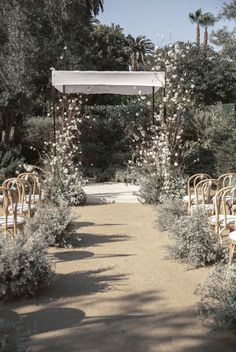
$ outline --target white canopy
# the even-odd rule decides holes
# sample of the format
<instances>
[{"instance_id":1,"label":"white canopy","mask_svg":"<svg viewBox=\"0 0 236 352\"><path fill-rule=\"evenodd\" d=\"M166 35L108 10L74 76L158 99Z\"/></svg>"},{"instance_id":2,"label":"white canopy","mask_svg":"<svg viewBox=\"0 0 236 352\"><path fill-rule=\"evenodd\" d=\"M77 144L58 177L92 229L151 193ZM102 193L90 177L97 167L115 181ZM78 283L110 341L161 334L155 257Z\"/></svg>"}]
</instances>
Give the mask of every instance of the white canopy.
<instances>
[{"instance_id":1,"label":"white canopy","mask_svg":"<svg viewBox=\"0 0 236 352\"><path fill-rule=\"evenodd\" d=\"M73 93L96 94L105 94L140 95L152 94L152 93L157 91L160 87L164 87L165 79L164 72L150 71L96 71L66 71L52 70L52 85L58 90L63 93Z\"/></svg>"}]
</instances>

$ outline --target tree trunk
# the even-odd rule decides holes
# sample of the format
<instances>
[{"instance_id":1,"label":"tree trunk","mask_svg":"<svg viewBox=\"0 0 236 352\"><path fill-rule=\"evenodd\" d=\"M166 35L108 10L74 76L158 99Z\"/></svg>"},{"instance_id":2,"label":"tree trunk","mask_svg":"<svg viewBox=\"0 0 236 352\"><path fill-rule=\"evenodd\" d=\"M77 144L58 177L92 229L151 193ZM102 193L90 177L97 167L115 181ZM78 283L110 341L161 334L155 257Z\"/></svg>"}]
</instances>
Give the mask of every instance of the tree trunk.
<instances>
[{"instance_id":1,"label":"tree trunk","mask_svg":"<svg viewBox=\"0 0 236 352\"><path fill-rule=\"evenodd\" d=\"M196 32L196 41L197 45L200 45L200 27L199 23L197 23Z\"/></svg>"},{"instance_id":2,"label":"tree trunk","mask_svg":"<svg viewBox=\"0 0 236 352\"><path fill-rule=\"evenodd\" d=\"M206 48L208 44L208 31L207 27L205 27L204 36L204 48Z\"/></svg>"},{"instance_id":3,"label":"tree trunk","mask_svg":"<svg viewBox=\"0 0 236 352\"><path fill-rule=\"evenodd\" d=\"M1 139L0 144L9 146L10 145L14 145L15 141L15 133L16 119L16 111L10 106L8 106L4 112L2 117L3 123L3 125L1 133Z\"/></svg>"}]
</instances>

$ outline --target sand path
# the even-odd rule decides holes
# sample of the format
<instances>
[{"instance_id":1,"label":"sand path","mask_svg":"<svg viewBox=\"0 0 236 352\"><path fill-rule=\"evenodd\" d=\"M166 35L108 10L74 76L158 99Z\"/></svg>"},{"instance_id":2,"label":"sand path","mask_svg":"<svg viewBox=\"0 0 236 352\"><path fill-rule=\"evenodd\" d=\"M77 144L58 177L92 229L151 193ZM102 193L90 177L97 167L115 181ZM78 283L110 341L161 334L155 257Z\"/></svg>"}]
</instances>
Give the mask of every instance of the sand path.
<instances>
[{"instance_id":1,"label":"sand path","mask_svg":"<svg viewBox=\"0 0 236 352\"><path fill-rule=\"evenodd\" d=\"M18 321L28 335L32 351L43 352L206 352L235 352L236 340L232 336L220 333L210 334L200 323L195 312L196 297L193 293L198 283L202 282L207 275L208 269L189 270L186 266L166 258L166 246L169 242L166 234L157 231L154 225L154 208L139 204L111 204L107 205L90 205L74 210L80 236L82 240L75 249L53 249L52 254L56 263L57 280L54 286L35 299L2 306L1 315Z\"/></svg>"}]
</instances>

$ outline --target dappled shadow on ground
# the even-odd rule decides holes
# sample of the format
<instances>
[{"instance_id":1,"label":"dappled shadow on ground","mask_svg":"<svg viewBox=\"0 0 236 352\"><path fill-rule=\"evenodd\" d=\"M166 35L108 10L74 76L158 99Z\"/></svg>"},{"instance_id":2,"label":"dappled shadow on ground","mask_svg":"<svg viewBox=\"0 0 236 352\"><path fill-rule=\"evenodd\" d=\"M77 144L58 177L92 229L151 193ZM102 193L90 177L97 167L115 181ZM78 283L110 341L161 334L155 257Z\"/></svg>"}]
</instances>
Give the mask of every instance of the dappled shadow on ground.
<instances>
[{"instance_id":1,"label":"dappled shadow on ground","mask_svg":"<svg viewBox=\"0 0 236 352\"><path fill-rule=\"evenodd\" d=\"M96 246L101 245L107 243L124 241L131 240L131 237L126 235L115 234L111 235L105 235L86 233L81 233L76 236L75 236L73 241L73 237L70 241L73 247L83 247ZM78 236L80 240L78 243L77 236Z\"/></svg>"},{"instance_id":2,"label":"dappled shadow on ground","mask_svg":"<svg viewBox=\"0 0 236 352\"><path fill-rule=\"evenodd\" d=\"M94 256L94 254L93 252L78 250L69 250L65 251L61 251L53 253L53 256L61 262L67 262L81 260L90 258Z\"/></svg>"},{"instance_id":3,"label":"dappled shadow on ground","mask_svg":"<svg viewBox=\"0 0 236 352\"><path fill-rule=\"evenodd\" d=\"M73 228L76 229L81 229L79 228L94 226L98 227L102 226L100 227L111 226L123 226L124 224L111 223L110 225L110 223L102 224L96 224L92 222L82 222L74 221L73 224Z\"/></svg>"},{"instance_id":4,"label":"dappled shadow on ground","mask_svg":"<svg viewBox=\"0 0 236 352\"><path fill-rule=\"evenodd\" d=\"M57 258L58 262L67 262L80 260L92 258L93 259L111 258L116 257L125 257L134 256L134 254L112 254L114 253L106 254L95 255L93 252L78 250L69 250L65 251L62 251L51 254L51 257Z\"/></svg>"},{"instance_id":5,"label":"dappled shadow on ground","mask_svg":"<svg viewBox=\"0 0 236 352\"><path fill-rule=\"evenodd\" d=\"M229 334L224 336L220 333L208 334L200 327L193 309L183 311L173 307L168 309L162 305L163 301L161 293L147 291L134 294L111 299L111 303L114 307L113 315L102 314L104 301L100 298L94 296L94 300L101 300L96 303L101 304L101 314L95 316L89 315L79 309L65 308L60 306L60 302L55 302L53 306L34 312L18 316L18 320L21 325L33 338L31 344L33 351L44 352L76 352L80 351L93 352L207 352L231 352L235 351L236 338ZM150 309L151 305L158 308L154 312Z\"/></svg>"},{"instance_id":6,"label":"dappled shadow on ground","mask_svg":"<svg viewBox=\"0 0 236 352\"><path fill-rule=\"evenodd\" d=\"M59 298L63 298L76 297L83 295L90 295L99 292L104 292L108 290L111 290L114 284L126 279L126 276L122 275L117 275L109 274L109 270L112 270L112 268L104 268L102 269L86 271L81 271L64 274L58 274L56 277L56 281L54 285L50 290L50 295L51 299ZM40 297L47 295L47 292Z\"/></svg>"}]
</instances>

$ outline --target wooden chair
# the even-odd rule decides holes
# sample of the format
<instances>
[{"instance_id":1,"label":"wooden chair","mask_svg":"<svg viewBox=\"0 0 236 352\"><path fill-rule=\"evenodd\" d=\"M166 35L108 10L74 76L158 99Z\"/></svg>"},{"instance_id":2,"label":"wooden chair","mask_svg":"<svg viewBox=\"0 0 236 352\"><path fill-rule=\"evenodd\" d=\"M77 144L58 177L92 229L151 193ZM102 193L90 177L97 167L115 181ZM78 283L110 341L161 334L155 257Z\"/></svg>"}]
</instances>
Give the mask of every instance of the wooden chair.
<instances>
[{"instance_id":1,"label":"wooden chair","mask_svg":"<svg viewBox=\"0 0 236 352\"><path fill-rule=\"evenodd\" d=\"M2 185L5 179L5 175L1 174L0 175L0 187ZM3 202L3 194L0 194L0 206Z\"/></svg>"},{"instance_id":2,"label":"wooden chair","mask_svg":"<svg viewBox=\"0 0 236 352\"><path fill-rule=\"evenodd\" d=\"M191 205L191 215L194 210L198 208L203 210L210 215L214 215L214 204L213 199L214 193L217 189L218 185L218 179L205 179L201 181L195 186L195 199L194 204Z\"/></svg>"},{"instance_id":3,"label":"wooden chair","mask_svg":"<svg viewBox=\"0 0 236 352\"><path fill-rule=\"evenodd\" d=\"M231 265L233 259L234 253L236 249L236 230L235 230L229 233L229 242L230 240L229 247L229 261Z\"/></svg>"},{"instance_id":4,"label":"wooden chair","mask_svg":"<svg viewBox=\"0 0 236 352\"><path fill-rule=\"evenodd\" d=\"M195 188L198 183L203 180L212 178L207 174L203 173L198 173L200 174L195 174L191 176L188 180L187 189L187 194L188 195L184 196L183 201L188 207L188 213L191 213L191 208L192 206L195 202L196 195L195 194Z\"/></svg>"},{"instance_id":5,"label":"wooden chair","mask_svg":"<svg viewBox=\"0 0 236 352\"><path fill-rule=\"evenodd\" d=\"M231 204L233 204L236 199L236 187L226 187L216 192L214 199L215 211L215 215L210 216L208 220L209 220L210 225L214 226L215 231L218 236L220 237L220 241L222 242L222 236L224 232L225 231L226 231L230 232L235 225L236 219L236 215L230 213L230 208Z\"/></svg>"},{"instance_id":6,"label":"wooden chair","mask_svg":"<svg viewBox=\"0 0 236 352\"><path fill-rule=\"evenodd\" d=\"M226 187L231 186L236 186L236 173L228 173L221 175L218 179L218 190L219 190Z\"/></svg>"},{"instance_id":7,"label":"wooden chair","mask_svg":"<svg viewBox=\"0 0 236 352\"><path fill-rule=\"evenodd\" d=\"M26 202L31 202L31 204L36 204L41 202L44 198L43 194L42 193L42 184L39 176L33 173L22 173L17 176L18 179L24 180L30 183L31 185L32 190L31 199L29 199L29 194L26 194Z\"/></svg>"},{"instance_id":8,"label":"wooden chair","mask_svg":"<svg viewBox=\"0 0 236 352\"><path fill-rule=\"evenodd\" d=\"M4 232L5 236L9 233L14 236L18 233L18 230L23 232L23 227L25 223L25 219L17 215L17 203L15 199L14 198L14 191L13 191L1 186L0 188L0 192L3 196L2 211L3 214L0 217L0 230Z\"/></svg>"},{"instance_id":9,"label":"wooden chair","mask_svg":"<svg viewBox=\"0 0 236 352\"><path fill-rule=\"evenodd\" d=\"M36 207L31 201L32 189L30 182L27 182L29 181L18 178L12 178L4 181L3 186L9 190L15 191L15 200L17 204L17 214L20 215L26 215L30 217L35 213ZM27 203L26 192L28 195L28 201Z\"/></svg>"}]
</instances>

